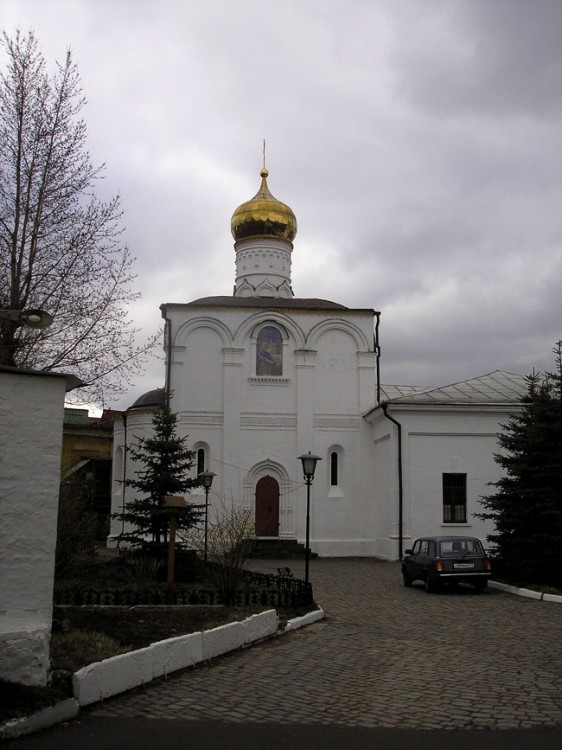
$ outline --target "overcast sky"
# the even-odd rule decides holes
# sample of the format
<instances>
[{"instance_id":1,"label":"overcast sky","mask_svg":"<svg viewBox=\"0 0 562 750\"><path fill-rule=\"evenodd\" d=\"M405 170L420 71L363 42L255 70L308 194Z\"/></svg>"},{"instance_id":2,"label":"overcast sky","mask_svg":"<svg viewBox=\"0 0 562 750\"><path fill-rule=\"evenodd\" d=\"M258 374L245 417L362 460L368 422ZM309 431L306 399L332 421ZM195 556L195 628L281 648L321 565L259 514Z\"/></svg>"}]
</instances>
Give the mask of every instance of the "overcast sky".
<instances>
[{"instance_id":1,"label":"overcast sky","mask_svg":"<svg viewBox=\"0 0 562 750\"><path fill-rule=\"evenodd\" d=\"M201 0L1 0L0 25L8 32L33 29L49 63L62 59L71 46L88 101L86 112L92 161L108 165L99 195L121 194L127 243L136 257L141 301L132 312L146 334L161 326L159 304L232 293L235 267L230 221L234 209L257 192L265 137L270 191L294 210L299 226L293 253L292 285L296 297L323 297L353 307L381 310L382 382L415 385L444 385L500 369L526 375L532 368L553 370L552 346L562 335L562 0ZM146 376L113 407L126 408L142 392L164 384L164 364L155 360L147 365Z\"/></svg>"}]
</instances>

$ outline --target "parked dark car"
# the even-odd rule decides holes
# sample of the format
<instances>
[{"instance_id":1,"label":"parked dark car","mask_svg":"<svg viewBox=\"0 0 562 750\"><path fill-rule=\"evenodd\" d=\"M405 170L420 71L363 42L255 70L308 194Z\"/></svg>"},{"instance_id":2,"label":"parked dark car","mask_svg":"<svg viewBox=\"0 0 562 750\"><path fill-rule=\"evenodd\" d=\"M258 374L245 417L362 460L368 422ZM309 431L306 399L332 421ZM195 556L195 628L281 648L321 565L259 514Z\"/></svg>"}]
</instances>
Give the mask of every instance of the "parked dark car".
<instances>
[{"instance_id":1,"label":"parked dark car","mask_svg":"<svg viewBox=\"0 0 562 750\"><path fill-rule=\"evenodd\" d=\"M437 536L420 538L415 541L412 549L406 549L402 564L402 573L404 585L410 587L415 580L423 581L426 591L430 593L439 589L442 584L456 584L463 582L473 585L476 591L480 592L484 590L491 575L491 564L479 539L474 537L460 536Z\"/></svg>"}]
</instances>

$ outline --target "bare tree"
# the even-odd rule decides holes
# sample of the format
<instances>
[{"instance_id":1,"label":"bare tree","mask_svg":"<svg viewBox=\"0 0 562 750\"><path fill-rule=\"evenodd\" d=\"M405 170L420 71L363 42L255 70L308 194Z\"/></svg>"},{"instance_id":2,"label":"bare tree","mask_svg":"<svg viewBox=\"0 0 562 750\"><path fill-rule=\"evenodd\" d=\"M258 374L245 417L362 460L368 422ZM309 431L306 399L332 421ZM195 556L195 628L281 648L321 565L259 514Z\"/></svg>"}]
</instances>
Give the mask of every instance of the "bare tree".
<instances>
[{"instance_id":1,"label":"bare tree","mask_svg":"<svg viewBox=\"0 0 562 750\"><path fill-rule=\"evenodd\" d=\"M36 331L9 321L0 321L0 364L74 373L87 384L89 398L103 398L104 394L120 392L141 367L144 353L154 345L154 339L140 347L135 344L135 329L128 316L127 306L140 295L131 290L133 257L122 243L121 210L118 195L105 203L96 198L93 188L104 172L104 165L93 167L86 145L86 125L80 114L85 103L77 68L69 50L54 74L50 76L34 35L17 32L12 39L5 32L0 42L7 57L6 69L0 75L0 308L15 310L40 308L55 316L52 327Z\"/></svg>"},{"instance_id":2,"label":"bare tree","mask_svg":"<svg viewBox=\"0 0 562 750\"><path fill-rule=\"evenodd\" d=\"M255 524L253 509L245 506L235 505L232 501L228 506L223 499L218 507L213 508L207 536L207 543L205 543L205 528L192 528L180 535L190 548L196 550L202 555L206 553L208 564L206 568L206 574L222 596L225 604L231 605L243 579L245 564L252 551L252 546L255 535L254 528Z\"/></svg>"}]
</instances>

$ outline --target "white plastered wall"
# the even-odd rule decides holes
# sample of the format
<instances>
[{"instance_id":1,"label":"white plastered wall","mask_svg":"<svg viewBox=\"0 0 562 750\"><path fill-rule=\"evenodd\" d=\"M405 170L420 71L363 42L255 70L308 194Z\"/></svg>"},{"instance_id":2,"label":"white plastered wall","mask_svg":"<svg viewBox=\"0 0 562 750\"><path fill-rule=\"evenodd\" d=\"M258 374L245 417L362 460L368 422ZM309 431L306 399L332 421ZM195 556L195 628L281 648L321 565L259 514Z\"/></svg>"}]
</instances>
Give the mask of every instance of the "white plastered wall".
<instances>
[{"instance_id":1,"label":"white plastered wall","mask_svg":"<svg viewBox=\"0 0 562 750\"><path fill-rule=\"evenodd\" d=\"M498 451L497 436L509 415L508 407L488 408L459 406L439 409L417 409L390 405L389 412L402 426L403 516L403 550L411 546L414 539L423 535L444 535L457 533L479 537L484 541L493 528L491 524L475 517L482 509L480 497L493 491L487 483L496 481L502 474L492 455ZM397 428L379 412L372 421L373 429L372 434L379 500L379 512L376 527L376 554L387 559L398 559L398 449ZM443 473L467 473L467 522L462 524L443 523L442 478Z\"/></svg>"},{"instance_id":2,"label":"white plastered wall","mask_svg":"<svg viewBox=\"0 0 562 750\"><path fill-rule=\"evenodd\" d=\"M221 499L253 505L256 478L255 467L276 467L282 491L280 535L304 541L306 496L299 455L310 450L323 456L312 489L311 548L323 555L373 555L372 519L374 512L373 468L364 451L367 435L361 415L374 403L375 365L373 346L373 317L370 311L338 315L337 311L254 310L229 308L199 310L190 306L173 306L168 310L172 331L171 387L173 392L172 409L179 414L182 434L189 434L189 446L202 441L209 446L209 469L216 473L209 501ZM255 377L255 341L260 325L277 325L283 333L283 376L277 380ZM344 489L341 497L331 496L326 465L331 445L342 446L344 461Z\"/></svg>"},{"instance_id":3,"label":"white plastered wall","mask_svg":"<svg viewBox=\"0 0 562 750\"><path fill-rule=\"evenodd\" d=\"M157 407L145 407L132 409L115 419L114 426L113 461L112 487L110 533L107 542L108 547L115 548L119 546L119 535L130 528L120 520L113 515L123 512L125 504L132 501L135 497L136 490L125 485L125 480L132 477L136 468L135 462L131 461L128 449L131 445L136 445L139 438L147 438L153 434L153 428L152 419Z\"/></svg>"},{"instance_id":4,"label":"white plastered wall","mask_svg":"<svg viewBox=\"0 0 562 750\"><path fill-rule=\"evenodd\" d=\"M1 372L0 377L0 477L2 521L0 528L0 679L31 685L45 685L49 668L49 647L51 626L62 438L66 384L64 377Z\"/></svg>"}]
</instances>

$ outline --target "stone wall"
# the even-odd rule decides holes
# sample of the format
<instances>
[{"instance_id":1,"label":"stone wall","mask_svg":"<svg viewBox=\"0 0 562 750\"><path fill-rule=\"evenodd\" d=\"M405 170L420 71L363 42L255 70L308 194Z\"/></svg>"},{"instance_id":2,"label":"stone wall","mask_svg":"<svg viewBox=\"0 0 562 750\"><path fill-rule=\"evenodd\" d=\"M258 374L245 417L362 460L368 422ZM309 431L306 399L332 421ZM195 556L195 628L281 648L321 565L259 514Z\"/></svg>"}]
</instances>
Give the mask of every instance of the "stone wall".
<instances>
[{"instance_id":1,"label":"stone wall","mask_svg":"<svg viewBox=\"0 0 562 750\"><path fill-rule=\"evenodd\" d=\"M48 672L58 504L64 400L67 383L64 376L0 368L0 505L2 516L0 527L0 679L31 685L45 684Z\"/></svg>"}]
</instances>

